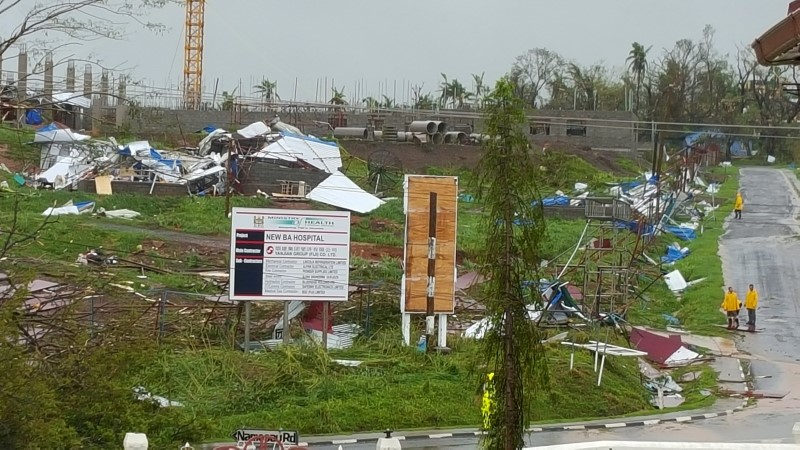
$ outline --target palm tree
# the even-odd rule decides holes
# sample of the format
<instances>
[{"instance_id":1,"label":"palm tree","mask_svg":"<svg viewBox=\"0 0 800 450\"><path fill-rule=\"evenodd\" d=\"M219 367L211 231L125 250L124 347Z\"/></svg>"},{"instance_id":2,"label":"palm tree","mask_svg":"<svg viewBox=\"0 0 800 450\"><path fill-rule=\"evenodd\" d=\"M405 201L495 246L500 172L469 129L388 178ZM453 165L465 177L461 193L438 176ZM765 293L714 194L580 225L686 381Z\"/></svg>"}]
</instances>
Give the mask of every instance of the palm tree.
<instances>
[{"instance_id":1,"label":"palm tree","mask_svg":"<svg viewBox=\"0 0 800 450\"><path fill-rule=\"evenodd\" d=\"M451 83L449 82L446 74L441 73L443 80L440 84L440 88L439 91L441 95L439 101L441 107L446 107L449 101L452 99L453 95Z\"/></svg>"},{"instance_id":2,"label":"palm tree","mask_svg":"<svg viewBox=\"0 0 800 450\"><path fill-rule=\"evenodd\" d=\"M647 61L647 56L652 46L645 49L641 43L633 42L631 50L627 59L629 71L632 73L635 83L635 99L636 109L638 112L640 101L640 90L647 71L648 62Z\"/></svg>"},{"instance_id":3,"label":"palm tree","mask_svg":"<svg viewBox=\"0 0 800 450\"><path fill-rule=\"evenodd\" d=\"M395 106L394 102L395 101L387 96L388 95L383 95L383 101L380 105L381 107L389 109L394 107Z\"/></svg>"},{"instance_id":4,"label":"palm tree","mask_svg":"<svg viewBox=\"0 0 800 450\"><path fill-rule=\"evenodd\" d=\"M274 101L276 99L281 100L277 92L277 81L272 81L268 79L264 79L257 85L253 86L254 89L265 101L270 102Z\"/></svg>"},{"instance_id":5,"label":"palm tree","mask_svg":"<svg viewBox=\"0 0 800 450\"><path fill-rule=\"evenodd\" d=\"M457 79L453 79L450 83L449 92L450 90L451 101L453 106L458 109L462 109L467 101L474 95L468 91Z\"/></svg>"},{"instance_id":6,"label":"palm tree","mask_svg":"<svg viewBox=\"0 0 800 450\"><path fill-rule=\"evenodd\" d=\"M238 87L233 90L230 94L228 91L223 91L222 96L222 102L220 106L223 111L229 111L233 109L234 104Z\"/></svg>"},{"instance_id":7,"label":"palm tree","mask_svg":"<svg viewBox=\"0 0 800 450\"><path fill-rule=\"evenodd\" d=\"M380 103L373 97L370 96L362 100L365 106L369 109L374 109L380 106Z\"/></svg>"},{"instance_id":8,"label":"palm tree","mask_svg":"<svg viewBox=\"0 0 800 450\"><path fill-rule=\"evenodd\" d=\"M484 80L485 72L482 72L480 75L472 74L473 82L475 86L474 97L477 103L481 102L485 93L485 89Z\"/></svg>"},{"instance_id":9,"label":"palm tree","mask_svg":"<svg viewBox=\"0 0 800 450\"><path fill-rule=\"evenodd\" d=\"M338 89L332 86L332 96L330 100L329 99L329 104L341 106L343 105L347 105L348 103L344 94L345 87Z\"/></svg>"},{"instance_id":10,"label":"palm tree","mask_svg":"<svg viewBox=\"0 0 800 450\"><path fill-rule=\"evenodd\" d=\"M434 110L436 105L435 101L430 94L425 94L417 97L414 104L414 108L420 110Z\"/></svg>"}]
</instances>

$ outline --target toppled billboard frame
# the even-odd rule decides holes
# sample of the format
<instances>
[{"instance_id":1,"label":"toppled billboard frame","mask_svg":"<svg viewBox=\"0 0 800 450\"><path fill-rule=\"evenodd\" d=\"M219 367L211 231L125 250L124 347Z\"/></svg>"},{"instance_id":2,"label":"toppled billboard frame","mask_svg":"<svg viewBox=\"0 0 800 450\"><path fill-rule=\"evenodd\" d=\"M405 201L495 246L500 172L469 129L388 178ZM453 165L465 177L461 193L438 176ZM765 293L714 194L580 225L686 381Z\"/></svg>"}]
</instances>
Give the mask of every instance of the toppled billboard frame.
<instances>
[{"instance_id":1,"label":"toppled billboard frame","mask_svg":"<svg viewBox=\"0 0 800 450\"><path fill-rule=\"evenodd\" d=\"M342 302L348 300L350 253L350 211L316 211L234 207L231 216L230 281L229 288L230 299L236 301L311 301Z\"/></svg>"},{"instance_id":2,"label":"toppled billboard frame","mask_svg":"<svg viewBox=\"0 0 800 450\"><path fill-rule=\"evenodd\" d=\"M430 207L430 193L437 193L435 286L434 287L434 314L453 314L455 306L455 287L458 195L458 177L446 176L406 175L404 183L404 210L406 214L404 260L404 274L401 287L401 312L405 314L426 314L427 304L428 276L428 235Z\"/></svg>"}]
</instances>

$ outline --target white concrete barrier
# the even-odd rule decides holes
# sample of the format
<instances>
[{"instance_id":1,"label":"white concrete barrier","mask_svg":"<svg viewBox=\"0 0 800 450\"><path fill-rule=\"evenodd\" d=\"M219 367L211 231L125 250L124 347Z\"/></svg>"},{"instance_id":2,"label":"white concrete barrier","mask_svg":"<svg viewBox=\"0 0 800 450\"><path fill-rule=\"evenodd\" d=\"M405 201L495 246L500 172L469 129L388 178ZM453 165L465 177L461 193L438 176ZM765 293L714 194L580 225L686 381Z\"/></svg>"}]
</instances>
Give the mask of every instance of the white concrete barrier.
<instances>
[{"instance_id":1,"label":"white concrete barrier","mask_svg":"<svg viewBox=\"0 0 800 450\"><path fill-rule=\"evenodd\" d=\"M525 450L606 450L629 449L639 450L652 449L676 450L683 449L743 450L800 450L800 445L794 444L738 443L700 443L678 442L645 442L623 441L597 441L591 442L535 447Z\"/></svg>"},{"instance_id":2,"label":"white concrete barrier","mask_svg":"<svg viewBox=\"0 0 800 450\"><path fill-rule=\"evenodd\" d=\"M148 440L146 435L142 433L130 433L130 432L125 435L123 442L123 446L124 450L148 450L149 444Z\"/></svg>"}]
</instances>

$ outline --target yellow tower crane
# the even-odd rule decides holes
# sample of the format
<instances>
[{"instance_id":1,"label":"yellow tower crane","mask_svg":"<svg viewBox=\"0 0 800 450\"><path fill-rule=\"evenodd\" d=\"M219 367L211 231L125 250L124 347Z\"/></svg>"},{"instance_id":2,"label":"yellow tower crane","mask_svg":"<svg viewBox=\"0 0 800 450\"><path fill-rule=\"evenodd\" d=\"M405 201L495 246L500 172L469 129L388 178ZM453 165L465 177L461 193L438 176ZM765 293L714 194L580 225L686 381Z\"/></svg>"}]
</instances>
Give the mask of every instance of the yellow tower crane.
<instances>
[{"instance_id":1,"label":"yellow tower crane","mask_svg":"<svg viewBox=\"0 0 800 450\"><path fill-rule=\"evenodd\" d=\"M200 108L202 97L203 48L204 34L204 16L205 0L186 0L185 45L183 94L184 108L191 110L196 110Z\"/></svg>"}]
</instances>

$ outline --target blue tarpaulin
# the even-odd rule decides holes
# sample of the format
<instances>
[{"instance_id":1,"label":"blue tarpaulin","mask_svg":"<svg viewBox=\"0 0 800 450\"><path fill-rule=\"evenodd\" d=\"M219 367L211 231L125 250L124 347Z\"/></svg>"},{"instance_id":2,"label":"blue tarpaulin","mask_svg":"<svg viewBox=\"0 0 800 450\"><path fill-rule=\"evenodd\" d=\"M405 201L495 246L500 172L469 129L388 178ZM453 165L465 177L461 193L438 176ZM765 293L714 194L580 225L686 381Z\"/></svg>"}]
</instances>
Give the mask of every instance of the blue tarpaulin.
<instances>
[{"instance_id":1,"label":"blue tarpaulin","mask_svg":"<svg viewBox=\"0 0 800 450\"><path fill-rule=\"evenodd\" d=\"M682 259L689 255L689 249L684 249L684 251L673 246L667 247L667 251L666 255L661 257L661 261L664 263L672 263Z\"/></svg>"},{"instance_id":2,"label":"blue tarpaulin","mask_svg":"<svg viewBox=\"0 0 800 450\"><path fill-rule=\"evenodd\" d=\"M621 188L624 193L628 193L631 189L633 189L641 185L643 183L640 181L632 181L630 182L620 183L618 186Z\"/></svg>"},{"instance_id":3,"label":"blue tarpaulin","mask_svg":"<svg viewBox=\"0 0 800 450\"><path fill-rule=\"evenodd\" d=\"M29 109L26 114L26 124L31 125L39 125L43 123L43 120L41 115L41 111L38 109Z\"/></svg>"},{"instance_id":4,"label":"blue tarpaulin","mask_svg":"<svg viewBox=\"0 0 800 450\"><path fill-rule=\"evenodd\" d=\"M475 199L473 195L469 194L460 194L459 196L459 200L467 203L471 203L475 201Z\"/></svg>"},{"instance_id":5,"label":"blue tarpaulin","mask_svg":"<svg viewBox=\"0 0 800 450\"><path fill-rule=\"evenodd\" d=\"M616 228L627 229L633 232L639 232L641 229L641 234L648 235L653 234L655 228L651 225L641 225L636 221L615 221L614 224Z\"/></svg>"},{"instance_id":6,"label":"blue tarpaulin","mask_svg":"<svg viewBox=\"0 0 800 450\"><path fill-rule=\"evenodd\" d=\"M570 202L569 197L561 195L555 195L543 199L542 202L543 206L569 206ZM538 205L538 201L533 201L532 206Z\"/></svg>"},{"instance_id":7,"label":"blue tarpaulin","mask_svg":"<svg viewBox=\"0 0 800 450\"><path fill-rule=\"evenodd\" d=\"M687 135L684 140L686 146L690 147L702 138L704 137L717 139L721 139L725 137L725 135L721 133L713 132L698 132Z\"/></svg>"},{"instance_id":8,"label":"blue tarpaulin","mask_svg":"<svg viewBox=\"0 0 800 450\"><path fill-rule=\"evenodd\" d=\"M680 239L685 240L693 240L697 237L695 231L689 228L674 226L665 226L664 229L669 233L674 235Z\"/></svg>"},{"instance_id":9,"label":"blue tarpaulin","mask_svg":"<svg viewBox=\"0 0 800 450\"><path fill-rule=\"evenodd\" d=\"M214 125L209 125L200 130L202 131L209 134L218 129L219 128Z\"/></svg>"},{"instance_id":10,"label":"blue tarpaulin","mask_svg":"<svg viewBox=\"0 0 800 450\"><path fill-rule=\"evenodd\" d=\"M730 152L732 156L740 157L744 157L749 156L752 150L752 145L751 141L746 144L740 140L736 140L731 144L730 148Z\"/></svg>"},{"instance_id":11,"label":"blue tarpaulin","mask_svg":"<svg viewBox=\"0 0 800 450\"><path fill-rule=\"evenodd\" d=\"M49 124L38 129L37 132L42 132L55 131L60 129L55 122Z\"/></svg>"}]
</instances>

